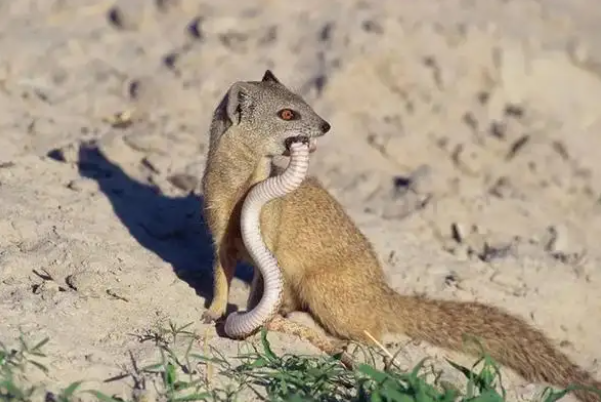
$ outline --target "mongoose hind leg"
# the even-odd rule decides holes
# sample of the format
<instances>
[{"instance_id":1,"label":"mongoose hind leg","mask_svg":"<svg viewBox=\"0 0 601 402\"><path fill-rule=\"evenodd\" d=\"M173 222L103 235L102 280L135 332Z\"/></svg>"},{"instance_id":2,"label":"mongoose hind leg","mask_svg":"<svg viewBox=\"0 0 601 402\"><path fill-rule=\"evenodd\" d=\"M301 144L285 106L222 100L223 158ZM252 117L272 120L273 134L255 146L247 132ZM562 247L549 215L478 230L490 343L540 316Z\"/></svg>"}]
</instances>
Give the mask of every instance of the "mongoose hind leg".
<instances>
[{"instance_id":1,"label":"mongoose hind leg","mask_svg":"<svg viewBox=\"0 0 601 402\"><path fill-rule=\"evenodd\" d=\"M308 311L319 324L330 334L341 339L356 341L368 345L374 345L373 339L380 341L385 331L378 309L383 308L372 297L374 290L366 283L345 286L345 283L340 281L341 275L334 270L324 270L308 276L303 284L300 297L304 304L308 306Z\"/></svg>"},{"instance_id":2,"label":"mongoose hind leg","mask_svg":"<svg viewBox=\"0 0 601 402\"><path fill-rule=\"evenodd\" d=\"M235 272L236 264L236 260L226 253L218 250L216 253L215 261L213 269L214 278L213 291L213 298L209 307L208 310L203 313L202 318L203 322L210 323L215 321L225 315L227 307L230 286Z\"/></svg>"},{"instance_id":3,"label":"mongoose hind leg","mask_svg":"<svg viewBox=\"0 0 601 402\"><path fill-rule=\"evenodd\" d=\"M303 324L294 322L277 314L270 322L266 324L266 328L269 330L295 336L308 341L323 352L331 356L341 353L340 361L346 368L350 369L354 368L354 363L350 357L346 352L347 342L342 340L337 340L331 339L319 334L311 328Z\"/></svg>"}]
</instances>

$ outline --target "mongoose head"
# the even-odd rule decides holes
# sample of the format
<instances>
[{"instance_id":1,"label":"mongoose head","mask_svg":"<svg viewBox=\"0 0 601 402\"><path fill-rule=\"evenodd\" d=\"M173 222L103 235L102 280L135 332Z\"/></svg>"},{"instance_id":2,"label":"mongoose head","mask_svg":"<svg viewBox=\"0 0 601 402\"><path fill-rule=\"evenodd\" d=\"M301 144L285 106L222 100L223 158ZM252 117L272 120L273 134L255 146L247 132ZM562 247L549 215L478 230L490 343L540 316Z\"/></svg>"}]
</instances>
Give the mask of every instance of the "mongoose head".
<instances>
[{"instance_id":1,"label":"mongoose head","mask_svg":"<svg viewBox=\"0 0 601 402\"><path fill-rule=\"evenodd\" d=\"M222 103L223 111L226 115L229 122L227 129L223 131L222 135L237 135L242 136L239 140L245 143L254 152L258 152L260 156L271 157L288 154L286 143L288 138L300 135L307 136L310 140L310 148L313 152L316 148L316 138L325 135L330 129L330 124L322 118L297 94L291 91L278 80L271 71L267 69L261 81L236 82L232 85ZM231 130L232 125L237 130Z\"/></svg>"}]
</instances>

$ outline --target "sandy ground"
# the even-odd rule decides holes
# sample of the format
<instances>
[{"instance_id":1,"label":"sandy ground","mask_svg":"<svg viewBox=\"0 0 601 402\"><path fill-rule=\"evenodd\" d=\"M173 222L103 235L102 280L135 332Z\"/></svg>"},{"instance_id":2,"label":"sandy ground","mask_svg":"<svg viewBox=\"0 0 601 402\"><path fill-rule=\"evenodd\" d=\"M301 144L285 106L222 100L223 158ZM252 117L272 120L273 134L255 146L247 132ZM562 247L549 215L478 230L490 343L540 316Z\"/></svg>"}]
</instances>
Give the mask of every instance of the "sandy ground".
<instances>
[{"instance_id":1,"label":"sandy ground","mask_svg":"<svg viewBox=\"0 0 601 402\"><path fill-rule=\"evenodd\" d=\"M300 92L334 126L314 155L311 170L345 206L376 247L392 282L400 292L416 292L449 299L477 300L507 308L543 329L574 359L601 378L601 252L598 241L601 231L601 110L601 10L594 1L506 1L433 0L421 3L407 0L357 1L156 1L122 0L110 16L112 3L77 0L0 1L0 339L9 343L21 331L30 339L52 338L46 349L51 373L42 379L54 389L85 377L106 392L129 395L131 383L99 383L120 371L131 351L139 361L152 361L154 349L133 337L161 322L189 323L200 333L207 331L199 319L210 297L211 245L199 213L203 195L194 187L204 168L210 115L224 92L235 80L258 80L268 67L285 83ZM400 360L409 367L427 355L448 369L442 357L455 355L423 344L407 344ZM542 389L506 373L510 399L530 397ZM318 352L304 343L276 333L270 336L276 350ZM218 337L210 327L210 344L230 355L237 353L238 343ZM242 277L234 281L231 302L243 307L248 289ZM111 125L111 115L132 112L132 125Z\"/></svg>"}]
</instances>

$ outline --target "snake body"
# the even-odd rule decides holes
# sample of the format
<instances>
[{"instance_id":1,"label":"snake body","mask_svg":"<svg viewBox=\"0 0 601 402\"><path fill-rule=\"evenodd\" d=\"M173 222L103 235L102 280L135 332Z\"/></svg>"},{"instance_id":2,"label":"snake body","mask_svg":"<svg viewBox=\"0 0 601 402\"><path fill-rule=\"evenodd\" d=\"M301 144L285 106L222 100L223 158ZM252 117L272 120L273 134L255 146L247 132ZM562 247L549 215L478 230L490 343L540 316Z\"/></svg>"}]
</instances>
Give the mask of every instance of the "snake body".
<instances>
[{"instance_id":1,"label":"snake body","mask_svg":"<svg viewBox=\"0 0 601 402\"><path fill-rule=\"evenodd\" d=\"M264 289L262 297L258 304L251 310L243 313L234 312L227 317L224 329L228 336L234 338L242 338L251 334L271 319L277 312L282 301L283 291L283 276L277 261L264 243L261 235L260 216L262 207L271 200L282 197L298 188L306 176L309 163L309 154L308 137L291 137L287 143L290 153L290 161L288 166L282 174L267 179L257 184L250 190L243 203L241 214L241 232L244 244L256 267L263 277Z\"/></svg>"}]
</instances>

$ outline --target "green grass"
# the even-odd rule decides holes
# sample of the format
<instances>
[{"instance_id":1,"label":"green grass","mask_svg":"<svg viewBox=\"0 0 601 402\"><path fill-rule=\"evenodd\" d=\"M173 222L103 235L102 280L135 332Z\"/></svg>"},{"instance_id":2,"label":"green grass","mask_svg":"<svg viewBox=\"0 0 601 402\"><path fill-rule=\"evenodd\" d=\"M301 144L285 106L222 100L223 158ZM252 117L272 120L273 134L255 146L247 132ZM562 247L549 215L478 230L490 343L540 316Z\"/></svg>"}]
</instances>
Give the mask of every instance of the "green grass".
<instances>
[{"instance_id":1,"label":"green grass","mask_svg":"<svg viewBox=\"0 0 601 402\"><path fill-rule=\"evenodd\" d=\"M181 327L171 324L165 328L159 328L139 336L140 342L152 342L156 348L157 360L141 367L131 356L131 367L116 377L110 378L104 382L127 381L133 385L131 394L127 401L163 401L167 402L186 401L244 401L251 397L267 401L304 401L439 402L493 402L505 400L505 394L497 364L485 354L470 369L449 361L450 365L465 376L465 383L460 386L443 382L437 372L430 381L423 361L409 372L403 372L394 366L394 357L381 369L376 368L376 352L368 351L373 364L360 364L355 371L345 370L335 357L286 354L278 355L272 351L265 330L261 335L261 347L250 345L235 358L226 358L216 350L205 345L201 354L192 347L203 338L186 330L191 324ZM31 347L21 336L13 349L0 343L0 401L20 401L74 402L85 396L88 401L115 402L124 400L84 386L85 381L76 381L55 395L30 381L27 375L32 369L48 373L48 368L38 361L45 356L41 350L50 340L45 339ZM547 388L539 400L543 402L553 402L562 398L570 390L556 391ZM217 378L228 378L226 386L220 386ZM177 344L185 345L178 349Z\"/></svg>"}]
</instances>

